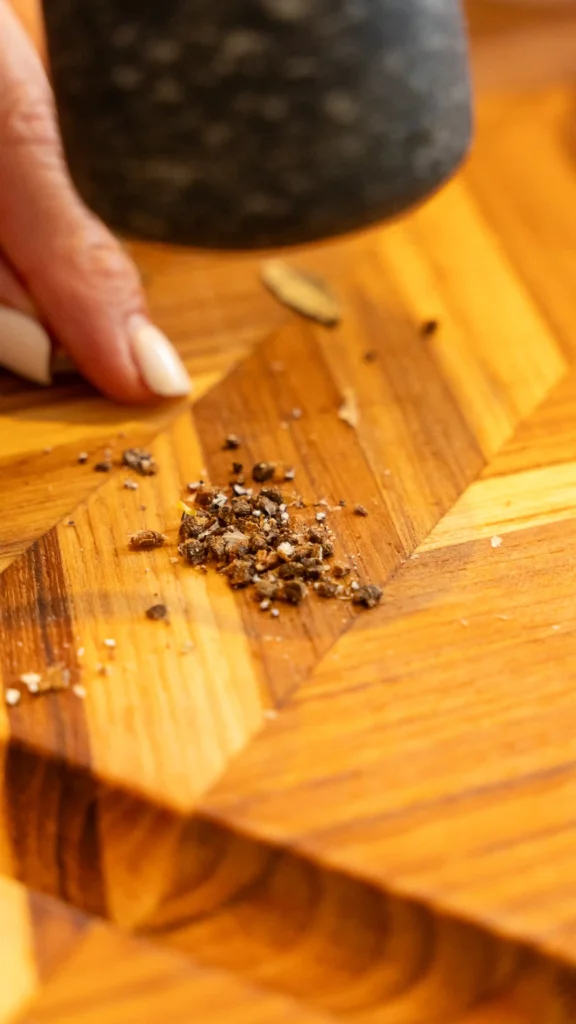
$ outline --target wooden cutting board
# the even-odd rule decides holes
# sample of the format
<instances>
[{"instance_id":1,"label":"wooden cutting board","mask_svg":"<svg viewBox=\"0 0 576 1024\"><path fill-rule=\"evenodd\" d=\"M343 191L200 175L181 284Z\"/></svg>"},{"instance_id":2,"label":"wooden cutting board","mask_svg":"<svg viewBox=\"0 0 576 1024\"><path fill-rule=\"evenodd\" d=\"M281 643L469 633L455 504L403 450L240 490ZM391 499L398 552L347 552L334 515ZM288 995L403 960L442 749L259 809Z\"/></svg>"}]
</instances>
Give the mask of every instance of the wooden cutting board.
<instances>
[{"instance_id":1,"label":"wooden cutting board","mask_svg":"<svg viewBox=\"0 0 576 1024\"><path fill-rule=\"evenodd\" d=\"M343 323L332 331L301 320L276 304L259 283L257 258L200 255L145 245L133 246L158 324L175 340L197 384L193 401L141 412L113 407L73 379L46 391L0 376L0 676L6 690L24 673L68 669L73 688L0 707L2 765L0 871L157 944L232 985L230 999L242 1003L244 989L270 1000L245 1019L321 1021L344 1015L360 1023L425 1024L435 1021L487 1022L490 1006L524 1020L573 1021L576 1010L572 970L576 961L575 739L576 627L573 592L576 490L576 269L574 105L570 90L549 90L482 101L476 150L467 170L429 204L400 223L359 237L289 255L290 262L322 275L343 301ZM311 601L272 620L214 574L203 576L176 560L177 502L188 479L228 479L230 456L221 445L230 430L241 435L243 461L281 458L294 464L303 496L348 502L330 521L344 551L356 554L365 574L385 585L383 604L361 614L340 603ZM132 443L150 443L161 472L126 491L122 469L103 477L91 468L107 447L116 455ZM159 552L135 553L128 549L129 534L145 527L165 531L170 541ZM361 414L355 430L336 413L346 389L355 390ZM144 609L160 600L170 609L169 623L148 621ZM440 327L425 337L420 324L432 317ZM364 520L350 514L357 500L370 511Z\"/></svg>"}]
</instances>

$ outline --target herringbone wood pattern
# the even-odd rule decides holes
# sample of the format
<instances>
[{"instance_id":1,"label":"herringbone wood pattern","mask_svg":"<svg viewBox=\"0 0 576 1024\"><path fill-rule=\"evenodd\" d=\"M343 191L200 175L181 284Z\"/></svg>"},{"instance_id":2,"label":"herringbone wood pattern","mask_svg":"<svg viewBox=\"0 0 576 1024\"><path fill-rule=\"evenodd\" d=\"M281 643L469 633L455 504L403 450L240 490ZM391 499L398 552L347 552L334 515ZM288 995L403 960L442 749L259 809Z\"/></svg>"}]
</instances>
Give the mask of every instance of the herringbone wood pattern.
<instances>
[{"instance_id":1,"label":"herringbone wood pattern","mask_svg":"<svg viewBox=\"0 0 576 1024\"><path fill-rule=\"evenodd\" d=\"M482 100L476 152L464 173L427 206L394 226L288 257L325 277L343 301L343 322L333 332L304 323L275 304L258 282L258 259L218 257L133 245L158 322L176 340L197 383L193 403L141 413L114 409L71 378L46 392L1 378L0 675L6 688L22 673L64 665L87 692L85 701L66 691L1 709L2 787L0 861L2 872L69 903L76 911L5 882L0 902L12 939L0 1000L5 1019L55 1021L187 1019L326 1022L345 1015L361 1024L565 1022L574 1018L576 840L573 829L576 641L572 578L576 478L574 332L576 180L571 130L575 106L570 88ZM364 574L386 585L382 607L360 616L341 603L311 601L272 620L215 575L201 576L172 559L183 483L206 472L217 482L228 478L230 457L220 446L229 430L243 435L242 459L280 458L294 465L303 496L348 501L330 521L343 551L356 554ZM119 471L106 478L77 463L78 452L118 451L132 442L151 443L161 472L128 492ZM144 526L168 533L168 546L146 556L128 551L127 536ZM336 416L343 392L352 387L359 401L360 423L354 431ZM146 621L143 610L158 599L170 606L170 625ZM419 324L438 318L438 332L424 338ZM369 508L366 520L350 515L355 500Z\"/></svg>"}]
</instances>

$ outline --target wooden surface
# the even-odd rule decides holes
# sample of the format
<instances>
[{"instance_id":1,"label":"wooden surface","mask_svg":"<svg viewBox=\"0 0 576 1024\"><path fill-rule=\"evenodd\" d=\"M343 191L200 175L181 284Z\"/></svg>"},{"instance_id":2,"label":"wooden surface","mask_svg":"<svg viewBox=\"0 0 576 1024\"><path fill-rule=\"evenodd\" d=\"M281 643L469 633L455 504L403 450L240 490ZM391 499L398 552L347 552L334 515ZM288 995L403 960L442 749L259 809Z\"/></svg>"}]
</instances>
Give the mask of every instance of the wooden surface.
<instances>
[{"instance_id":1,"label":"wooden surface","mask_svg":"<svg viewBox=\"0 0 576 1024\"><path fill-rule=\"evenodd\" d=\"M3 954L0 970L0 1023L5 1024L95 1024L105 1019L112 1024L150 1024L161 1019L169 1024L184 1024L197 1019L213 1024L286 1024L330 1024L336 1018L314 1010L297 999L271 991L268 987L248 983L234 973L206 968L186 956L130 936L51 899L28 891L14 882L0 879L0 911L4 927L10 930L11 942ZM458 1017L458 1024L523 1024L528 1006L540 1013L543 1008L542 996L552 984L558 992L569 992L569 983L560 971L532 963L530 971L516 977L512 991L486 1000L481 1008ZM569 996L561 995L555 1007L561 1009Z\"/></svg>"},{"instance_id":2,"label":"wooden surface","mask_svg":"<svg viewBox=\"0 0 576 1024\"><path fill-rule=\"evenodd\" d=\"M576 160L573 88L552 83L481 97L476 150L465 172L429 204L393 226L288 257L324 277L343 302L343 321L334 331L308 324L277 305L258 282L258 258L199 255L163 247L133 246L158 323L175 339L197 383L193 402L139 413L112 407L72 378L46 391L0 377L0 678L9 688L21 673L65 666L87 697L61 692L0 708L0 871L75 907L31 896L13 882L2 882L0 907L14 937L0 1004L0 1020L49 1021L189 1019L190 1005L202 1020L327 1022L345 1016L360 1024L518 1024L573 1021L576 1014L575 619L573 594L576 487L575 249ZM342 553L356 554L362 573L386 586L382 607L361 615L342 603L311 601L272 620L214 574L203 576L173 560L184 482L206 473L218 484L228 479L230 458L221 441L230 430L242 435L241 460L280 459L296 466L298 488L306 498L346 499L347 508L329 515ZM109 446L116 454L133 441L151 443L160 474L124 490L125 472L97 475L89 464ZM144 527L163 530L170 541L155 553L130 552L128 535ZM336 415L346 388L357 394L361 421L353 430ZM170 607L170 624L146 620L145 608L160 599ZM493 22L478 21L481 46L495 39ZM419 325L431 317L439 320L437 333L424 337ZM370 511L364 520L349 511L357 500Z\"/></svg>"}]
</instances>

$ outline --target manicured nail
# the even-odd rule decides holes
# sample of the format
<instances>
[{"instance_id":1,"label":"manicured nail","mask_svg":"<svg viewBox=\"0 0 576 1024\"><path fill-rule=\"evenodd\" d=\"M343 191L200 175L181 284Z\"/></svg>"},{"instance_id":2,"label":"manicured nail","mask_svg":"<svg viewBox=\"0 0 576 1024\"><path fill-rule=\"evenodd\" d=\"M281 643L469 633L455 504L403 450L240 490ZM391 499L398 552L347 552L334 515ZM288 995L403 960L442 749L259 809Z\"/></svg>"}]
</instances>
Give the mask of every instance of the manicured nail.
<instances>
[{"instance_id":1,"label":"manicured nail","mask_svg":"<svg viewBox=\"0 0 576 1024\"><path fill-rule=\"evenodd\" d=\"M50 361L51 353L51 342L47 333L37 320L25 314L7 307L0 306L0 365L25 378L37 383L47 385L51 383Z\"/></svg>"},{"instance_id":2,"label":"manicured nail","mask_svg":"<svg viewBox=\"0 0 576 1024\"><path fill-rule=\"evenodd\" d=\"M173 397L187 395L191 390L191 382L183 363L166 336L143 316L137 315L130 318L129 327L133 354L145 383L155 394L165 397Z\"/></svg>"}]
</instances>

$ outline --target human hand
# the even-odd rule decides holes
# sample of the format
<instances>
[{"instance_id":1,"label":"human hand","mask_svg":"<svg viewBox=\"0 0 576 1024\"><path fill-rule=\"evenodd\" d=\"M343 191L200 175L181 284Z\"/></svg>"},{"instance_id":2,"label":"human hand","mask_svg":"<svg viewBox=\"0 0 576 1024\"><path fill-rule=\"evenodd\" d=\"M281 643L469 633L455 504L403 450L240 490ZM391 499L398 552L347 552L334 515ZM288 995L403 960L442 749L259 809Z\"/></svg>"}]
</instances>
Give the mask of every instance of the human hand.
<instances>
[{"instance_id":1,"label":"human hand","mask_svg":"<svg viewBox=\"0 0 576 1024\"><path fill-rule=\"evenodd\" d=\"M189 393L190 381L181 360L164 335L150 323L138 275L130 259L103 224L87 210L73 188L64 162L50 87L39 58L6 1L0 0L0 364L38 383L50 383L50 337L63 347L82 373L108 396L123 402L146 402L157 396L172 397Z\"/></svg>"}]
</instances>

